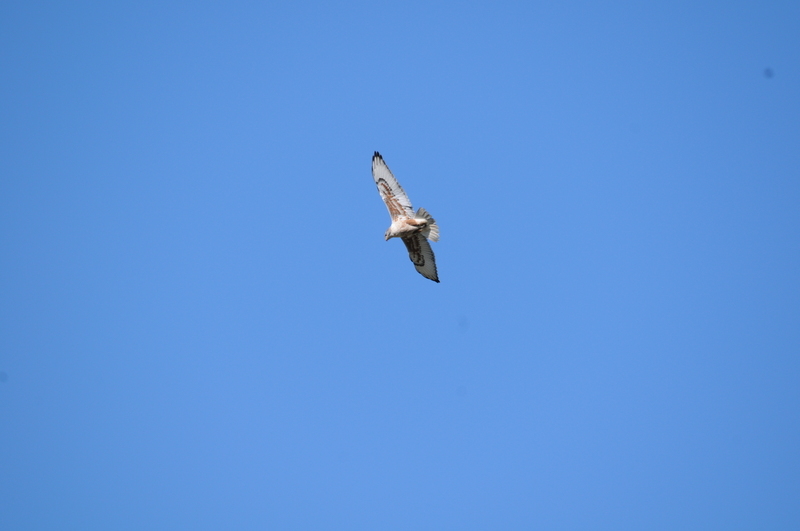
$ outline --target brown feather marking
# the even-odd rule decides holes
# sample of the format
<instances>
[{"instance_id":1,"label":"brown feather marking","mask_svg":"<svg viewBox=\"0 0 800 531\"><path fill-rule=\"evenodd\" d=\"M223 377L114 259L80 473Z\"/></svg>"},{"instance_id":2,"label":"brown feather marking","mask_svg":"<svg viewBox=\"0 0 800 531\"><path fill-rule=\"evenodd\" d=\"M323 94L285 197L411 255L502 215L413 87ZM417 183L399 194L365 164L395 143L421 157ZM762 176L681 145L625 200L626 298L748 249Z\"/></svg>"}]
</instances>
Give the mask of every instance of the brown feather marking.
<instances>
[{"instance_id":1,"label":"brown feather marking","mask_svg":"<svg viewBox=\"0 0 800 531\"><path fill-rule=\"evenodd\" d=\"M383 189L383 196L386 204L390 212L392 219L399 217L404 213L404 210L398 199L396 198L389 185L386 181L382 180L378 183Z\"/></svg>"},{"instance_id":2,"label":"brown feather marking","mask_svg":"<svg viewBox=\"0 0 800 531\"><path fill-rule=\"evenodd\" d=\"M406 246L411 260L416 266L424 266L425 262L425 258L421 251L421 248L418 241L416 237L409 237L407 238L402 238L402 240Z\"/></svg>"}]
</instances>

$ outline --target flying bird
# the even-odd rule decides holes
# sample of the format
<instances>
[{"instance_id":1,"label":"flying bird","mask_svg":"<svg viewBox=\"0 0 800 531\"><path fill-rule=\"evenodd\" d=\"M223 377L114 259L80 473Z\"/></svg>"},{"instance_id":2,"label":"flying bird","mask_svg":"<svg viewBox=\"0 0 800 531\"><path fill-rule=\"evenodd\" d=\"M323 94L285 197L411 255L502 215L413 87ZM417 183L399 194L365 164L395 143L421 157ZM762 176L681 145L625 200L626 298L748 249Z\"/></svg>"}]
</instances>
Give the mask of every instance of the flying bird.
<instances>
[{"instance_id":1,"label":"flying bird","mask_svg":"<svg viewBox=\"0 0 800 531\"><path fill-rule=\"evenodd\" d=\"M380 194L388 209L392 220L391 225L384 235L386 240L396 237L401 238L409 252L409 256L417 271L425 277L438 283L438 275L433 252L427 239L437 242L439 238L439 229L433 217L423 208L419 208L415 213L405 192L393 175L380 154L376 151L372 159L372 174Z\"/></svg>"}]
</instances>

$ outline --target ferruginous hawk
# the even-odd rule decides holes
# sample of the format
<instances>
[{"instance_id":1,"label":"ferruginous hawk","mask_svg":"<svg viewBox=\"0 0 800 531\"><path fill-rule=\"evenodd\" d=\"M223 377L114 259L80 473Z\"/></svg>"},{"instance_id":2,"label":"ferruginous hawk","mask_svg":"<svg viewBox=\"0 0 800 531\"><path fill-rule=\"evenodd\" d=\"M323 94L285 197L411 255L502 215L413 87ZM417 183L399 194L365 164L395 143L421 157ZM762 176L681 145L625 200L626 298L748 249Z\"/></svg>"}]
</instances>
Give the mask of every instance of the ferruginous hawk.
<instances>
[{"instance_id":1,"label":"ferruginous hawk","mask_svg":"<svg viewBox=\"0 0 800 531\"><path fill-rule=\"evenodd\" d=\"M419 208L415 213L405 192L393 175L379 153L375 151L372 161L372 174L380 194L388 209L392 220L391 225L385 234L385 240L396 237L401 238L408 250L410 258L418 272L425 277L438 283L439 281L433 252L427 239L437 242L439 238L439 229L435 221L424 208Z\"/></svg>"}]
</instances>

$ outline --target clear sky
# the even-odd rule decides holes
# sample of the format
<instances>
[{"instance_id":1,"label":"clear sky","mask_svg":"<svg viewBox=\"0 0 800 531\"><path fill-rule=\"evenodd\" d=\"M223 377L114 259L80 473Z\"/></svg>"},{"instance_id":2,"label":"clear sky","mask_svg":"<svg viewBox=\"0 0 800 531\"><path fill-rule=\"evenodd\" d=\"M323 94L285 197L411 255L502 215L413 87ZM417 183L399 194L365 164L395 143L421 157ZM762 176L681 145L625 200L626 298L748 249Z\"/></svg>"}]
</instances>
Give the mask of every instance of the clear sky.
<instances>
[{"instance_id":1,"label":"clear sky","mask_svg":"<svg viewBox=\"0 0 800 531\"><path fill-rule=\"evenodd\" d=\"M0 6L0 527L5 530L524 529L559 530L798 529L800 520L800 2L60 2L4 1ZM441 241L434 244L441 284L417 274L401 242L382 238L390 220L370 175L371 156L379 150L417 207L426 207L441 225Z\"/></svg>"}]
</instances>

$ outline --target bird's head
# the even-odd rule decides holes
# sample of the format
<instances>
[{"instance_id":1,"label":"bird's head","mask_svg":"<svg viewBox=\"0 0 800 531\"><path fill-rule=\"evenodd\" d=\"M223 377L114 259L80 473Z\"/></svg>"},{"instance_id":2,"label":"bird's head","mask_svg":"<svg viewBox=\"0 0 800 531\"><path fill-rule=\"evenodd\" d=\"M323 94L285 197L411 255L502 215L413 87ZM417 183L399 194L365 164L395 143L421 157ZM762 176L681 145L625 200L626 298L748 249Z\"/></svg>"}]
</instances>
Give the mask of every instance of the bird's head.
<instances>
[{"instance_id":1,"label":"bird's head","mask_svg":"<svg viewBox=\"0 0 800 531\"><path fill-rule=\"evenodd\" d=\"M391 228L385 232L385 240L387 241L391 238L397 236L392 235L391 232Z\"/></svg>"}]
</instances>

